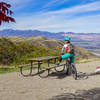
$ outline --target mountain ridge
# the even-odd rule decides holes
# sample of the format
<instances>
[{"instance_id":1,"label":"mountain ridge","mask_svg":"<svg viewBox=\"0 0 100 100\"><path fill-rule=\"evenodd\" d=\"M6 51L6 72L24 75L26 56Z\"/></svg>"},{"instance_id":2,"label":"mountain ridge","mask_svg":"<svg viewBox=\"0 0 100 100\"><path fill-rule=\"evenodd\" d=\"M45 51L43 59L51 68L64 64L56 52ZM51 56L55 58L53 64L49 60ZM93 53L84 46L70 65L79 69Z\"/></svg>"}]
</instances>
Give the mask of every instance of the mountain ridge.
<instances>
[{"instance_id":1,"label":"mountain ridge","mask_svg":"<svg viewBox=\"0 0 100 100\"><path fill-rule=\"evenodd\" d=\"M49 35L50 35L50 34L54 36L54 35L58 35L59 33L59 35L68 34L81 35L100 35L100 33L83 33L69 32L50 32L46 31L34 30L21 30L7 29L3 29L5 30L0 30L0 36L5 36L3 37L12 36L23 36L23 35L27 37L33 36L44 35L42 36ZM27 35L27 33L28 33L28 34ZM49 36L49 37L50 37L51 36Z\"/></svg>"},{"instance_id":2,"label":"mountain ridge","mask_svg":"<svg viewBox=\"0 0 100 100\"><path fill-rule=\"evenodd\" d=\"M0 32L0 36L3 37L15 36L24 37L30 37L37 36L41 36L51 39L55 39L62 40L66 37L71 37L71 42L76 45L83 48L90 50L95 50L95 49L99 51L100 51L100 33L82 33L68 32L57 32L57 33L45 31L35 30L19 30L7 29L5 30L1 30Z\"/></svg>"}]
</instances>

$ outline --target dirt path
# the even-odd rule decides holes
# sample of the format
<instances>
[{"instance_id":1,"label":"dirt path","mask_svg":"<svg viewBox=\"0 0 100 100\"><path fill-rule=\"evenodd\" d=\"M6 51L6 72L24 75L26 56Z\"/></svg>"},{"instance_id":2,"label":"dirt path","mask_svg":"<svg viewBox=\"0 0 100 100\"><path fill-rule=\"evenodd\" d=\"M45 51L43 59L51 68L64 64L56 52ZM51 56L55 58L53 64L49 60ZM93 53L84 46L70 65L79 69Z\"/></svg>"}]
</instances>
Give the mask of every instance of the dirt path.
<instances>
[{"instance_id":1,"label":"dirt path","mask_svg":"<svg viewBox=\"0 0 100 100\"><path fill-rule=\"evenodd\" d=\"M89 90L97 88L100 90L100 75L92 75L90 76L86 79L82 78L78 80L74 80L72 76L68 76L56 74L56 73L47 78L40 78L39 76L25 77L21 76L19 72L16 72L12 73L0 75L0 100L50 100L78 100L78 99L67 99L68 95L67 93L71 94L72 93L74 94L78 89L78 91L85 90ZM79 73L80 75L80 72L87 73L93 73L95 70L96 66L100 66L100 61L94 61L96 62L91 62L83 64L80 64L76 65ZM62 99L56 99L59 98L58 97ZM79 100L83 100L84 99L80 99ZM92 100L92 99L88 99L88 100ZM93 100L97 100L95 99L93 99ZM62 96L63 93L63 98ZM98 96L100 96L99 94ZM56 97L57 95L57 98Z\"/></svg>"}]
</instances>

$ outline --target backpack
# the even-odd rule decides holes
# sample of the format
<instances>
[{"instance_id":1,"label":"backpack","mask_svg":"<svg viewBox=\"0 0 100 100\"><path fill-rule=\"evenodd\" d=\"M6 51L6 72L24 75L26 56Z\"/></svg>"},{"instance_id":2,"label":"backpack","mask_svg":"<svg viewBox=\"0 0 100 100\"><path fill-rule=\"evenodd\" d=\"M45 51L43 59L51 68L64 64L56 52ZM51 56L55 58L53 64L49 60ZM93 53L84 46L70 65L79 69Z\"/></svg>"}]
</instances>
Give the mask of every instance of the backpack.
<instances>
[{"instance_id":1,"label":"backpack","mask_svg":"<svg viewBox=\"0 0 100 100\"><path fill-rule=\"evenodd\" d=\"M70 42L68 45L69 51L71 54L75 54L75 48Z\"/></svg>"}]
</instances>

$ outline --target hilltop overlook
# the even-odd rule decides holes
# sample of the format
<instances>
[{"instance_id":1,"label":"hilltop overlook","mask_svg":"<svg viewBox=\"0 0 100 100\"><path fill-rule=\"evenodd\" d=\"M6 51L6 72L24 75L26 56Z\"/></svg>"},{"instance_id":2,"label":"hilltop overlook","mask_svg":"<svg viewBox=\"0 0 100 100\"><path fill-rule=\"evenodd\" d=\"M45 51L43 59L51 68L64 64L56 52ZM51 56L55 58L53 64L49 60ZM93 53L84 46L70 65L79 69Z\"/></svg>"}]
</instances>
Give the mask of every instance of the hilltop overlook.
<instances>
[{"instance_id":1,"label":"hilltop overlook","mask_svg":"<svg viewBox=\"0 0 100 100\"><path fill-rule=\"evenodd\" d=\"M95 50L100 51L100 33L81 33L67 32L59 32L57 33L44 31L34 30L17 30L7 29L5 30L1 30L0 32L0 36L3 37L9 37L13 36L16 37L14 36L23 37L31 37L33 38L35 36L41 36L51 39L55 39L62 40L66 37L69 36L67 37L71 37L72 40L71 40L73 44L74 44L80 47L85 48L88 50L95 51ZM42 37L38 37L36 38L40 38Z\"/></svg>"}]
</instances>

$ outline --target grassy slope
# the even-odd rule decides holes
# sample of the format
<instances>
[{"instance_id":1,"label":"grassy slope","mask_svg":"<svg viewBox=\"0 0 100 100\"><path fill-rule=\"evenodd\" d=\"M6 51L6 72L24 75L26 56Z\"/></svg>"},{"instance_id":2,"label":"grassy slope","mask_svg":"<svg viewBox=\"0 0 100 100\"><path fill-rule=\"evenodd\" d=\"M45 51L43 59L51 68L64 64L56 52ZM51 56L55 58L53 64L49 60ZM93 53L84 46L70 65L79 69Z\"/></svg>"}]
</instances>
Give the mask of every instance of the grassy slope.
<instances>
[{"instance_id":1,"label":"grassy slope","mask_svg":"<svg viewBox=\"0 0 100 100\"><path fill-rule=\"evenodd\" d=\"M26 42L32 43L39 46L42 46L49 49L53 50L57 50L57 48L60 48L61 49L63 45L63 41L51 39L48 39L44 37L39 36L37 37L26 37L28 38L24 37L9 37L10 40L14 42L19 42L17 41L21 42L28 41ZM76 58L80 58L84 59L85 57L85 59L90 58L94 58L97 56L94 56L87 50L86 49L75 46L76 52Z\"/></svg>"},{"instance_id":2,"label":"grassy slope","mask_svg":"<svg viewBox=\"0 0 100 100\"><path fill-rule=\"evenodd\" d=\"M14 42L23 42L27 41L27 42L35 44L39 46L44 46L44 47L49 49L56 50L56 48L61 47L62 47L63 43L62 41L56 40L50 40L49 38L49 40L46 38L39 36L37 37L28 37L30 38L22 37L9 37L10 40ZM85 63L90 61L99 60L96 56L94 56L85 49L77 47L75 47L76 49L76 63ZM17 68L2 68L4 69L0 69L0 73L6 73L15 71L19 71L19 69Z\"/></svg>"}]
</instances>

